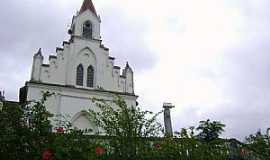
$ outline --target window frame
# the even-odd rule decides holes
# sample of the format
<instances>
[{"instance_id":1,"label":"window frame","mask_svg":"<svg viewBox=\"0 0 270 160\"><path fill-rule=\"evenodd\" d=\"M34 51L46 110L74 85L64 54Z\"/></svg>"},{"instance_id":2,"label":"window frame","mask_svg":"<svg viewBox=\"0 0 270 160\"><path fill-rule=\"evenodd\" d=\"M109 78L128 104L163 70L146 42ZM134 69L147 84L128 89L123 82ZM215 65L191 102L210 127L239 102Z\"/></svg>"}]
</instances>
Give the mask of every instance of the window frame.
<instances>
[{"instance_id":1,"label":"window frame","mask_svg":"<svg viewBox=\"0 0 270 160\"><path fill-rule=\"evenodd\" d=\"M91 65L89 65L87 69L87 87L92 88L94 88L94 84L95 74L95 70L93 66Z\"/></svg>"},{"instance_id":2,"label":"window frame","mask_svg":"<svg viewBox=\"0 0 270 160\"><path fill-rule=\"evenodd\" d=\"M80 64L77 66L76 73L76 85L81 86L85 85L84 84L84 68L82 64Z\"/></svg>"},{"instance_id":3,"label":"window frame","mask_svg":"<svg viewBox=\"0 0 270 160\"><path fill-rule=\"evenodd\" d=\"M91 21L88 20L84 22L82 26L82 37L88 39L92 39L93 35L93 25ZM90 26L87 26L88 25Z\"/></svg>"}]
</instances>

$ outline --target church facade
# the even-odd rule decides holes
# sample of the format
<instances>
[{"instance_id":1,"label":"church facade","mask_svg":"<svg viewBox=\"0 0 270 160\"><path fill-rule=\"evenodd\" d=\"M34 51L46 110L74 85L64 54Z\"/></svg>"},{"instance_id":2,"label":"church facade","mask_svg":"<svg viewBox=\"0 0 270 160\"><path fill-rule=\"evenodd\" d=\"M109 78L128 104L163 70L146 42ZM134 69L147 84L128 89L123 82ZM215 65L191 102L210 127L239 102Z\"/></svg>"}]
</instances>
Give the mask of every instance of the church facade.
<instances>
[{"instance_id":1,"label":"church facade","mask_svg":"<svg viewBox=\"0 0 270 160\"><path fill-rule=\"evenodd\" d=\"M101 21L91 0L84 0L84 1L80 10L73 18L70 30L68 31L70 35L70 40L63 42L62 48L56 48L56 55L49 55L49 64L43 64L44 58L41 49L34 55L33 60L31 78L20 91L20 103L40 100L44 92L48 91L54 94L47 100L46 105L47 109L54 115L68 115L73 126L81 129L90 128L91 124L82 110L95 109L95 105L91 102L90 98L99 98L110 102L116 94L121 96L129 106L136 106L137 97L134 92L134 86L133 71L128 64L122 69L114 63L115 58L109 55L109 49L102 44L100 33L100 29Z\"/></svg>"}]
</instances>

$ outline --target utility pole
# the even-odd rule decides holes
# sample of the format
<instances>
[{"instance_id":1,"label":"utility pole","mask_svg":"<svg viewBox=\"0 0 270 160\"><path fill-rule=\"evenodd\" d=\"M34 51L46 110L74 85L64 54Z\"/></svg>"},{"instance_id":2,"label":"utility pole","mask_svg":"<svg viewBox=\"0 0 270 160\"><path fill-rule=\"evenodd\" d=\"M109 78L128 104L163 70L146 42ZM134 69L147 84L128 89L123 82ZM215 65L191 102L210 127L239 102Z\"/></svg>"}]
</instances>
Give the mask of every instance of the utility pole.
<instances>
[{"instance_id":1,"label":"utility pole","mask_svg":"<svg viewBox=\"0 0 270 160\"><path fill-rule=\"evenodd\" d=\"M174 106L170 103L165 103L163 104L164 112L164 119L165 131L165 135L167 136L171 136L169 137L173 136L173 130L172 126L171 117L170 110L175 107L176 106Z\"/></svg>"}]
</instances>

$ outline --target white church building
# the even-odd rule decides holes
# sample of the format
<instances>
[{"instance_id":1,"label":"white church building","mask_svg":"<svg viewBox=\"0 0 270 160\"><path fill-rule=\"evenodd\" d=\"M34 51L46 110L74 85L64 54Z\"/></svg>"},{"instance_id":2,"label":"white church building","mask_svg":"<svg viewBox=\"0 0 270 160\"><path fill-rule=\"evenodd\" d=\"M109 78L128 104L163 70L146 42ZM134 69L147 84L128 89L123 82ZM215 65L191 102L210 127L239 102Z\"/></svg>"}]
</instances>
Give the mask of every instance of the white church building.
<instances>
[{"instance_id":1,"label":"white church building","mask_svg":"<svg viewBox=\"0 0 270 160\"><path fill-rule=\"evenodd\" d=\"M127 62L126 66L122 69L114 64L115 58L109 55L109 49L104 46L101 39L100 32L101 19L97 14L94 6L91 0L84 0L84 1L80 10L73 18L70 30L69 29L70 41L64 42L61 48L56 48L56 55L49 55L49 64L44 64L44 58L41 49L34 55L33 60L31 78L20 91L20 101L21 103L40 100L44 92L48 91L55 94L48 98L46 105L47 109L54 115L70 115L72 125L80 129L90 128L91 124L82 110L95 109L95 105L89 99L94 97L110 101L112 100L115 94L120 95L126 102L130 106L136 106L137 97L134 92L134 88L133 71Z\"/></svg>"}]
</instances>

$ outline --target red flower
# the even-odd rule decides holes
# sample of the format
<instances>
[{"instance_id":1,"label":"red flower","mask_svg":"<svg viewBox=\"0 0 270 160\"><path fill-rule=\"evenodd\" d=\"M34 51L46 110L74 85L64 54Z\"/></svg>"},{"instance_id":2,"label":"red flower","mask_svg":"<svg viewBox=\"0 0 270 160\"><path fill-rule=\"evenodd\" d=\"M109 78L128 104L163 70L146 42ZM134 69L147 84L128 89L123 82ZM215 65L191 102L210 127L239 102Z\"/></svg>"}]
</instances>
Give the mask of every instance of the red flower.
<instances>
[{"instance_id":1,"label":"red flower","mask_svg":"<svg viewBox=\"0 0 270 160\"><path fill-rule=\"evenodd\" d=\"M155 144L155 148L158 149L160 149L161 145L160 147L160 144Z\"/></svg>"},{"instance_id":2,"label":"red flower","mask_svg":"<svg viewBox=\"0 0 270 160\"><path fill-rule=\"evenodd\" d=\"M243 147L240 152L241 156L245 156L247 153L247 152Z\"/></svg>"},{"instance_id":3,"label":"red flower","mask_svg":"<svg viewBox=\"0 0 270 160\"><path fill-rule=\"evenodd\" d=\"M62 127L60 127L56 129L57 133L64 133L64 128Z\"/></svg>"},{"instance_id":4,"label":"red flower","mask_svg":"<svg viewBox=\"0 0 270 160\"><path fill-rule=\"evenodd\" d=\"M104 149L100 147L96 147L95 151L97 156L98 156L104 153L106 151Z\"/></svg>"},{"instance_id":5,"label":"red flower","mask_svg":"<svg viewBox=\"0 0 270 160\"><path fill-rule=\"evenodd\" d=\"M49 150L45 150L42 154L42 160L51 160L52 156L52 152Z\"/></svg>"}]
</instances>

